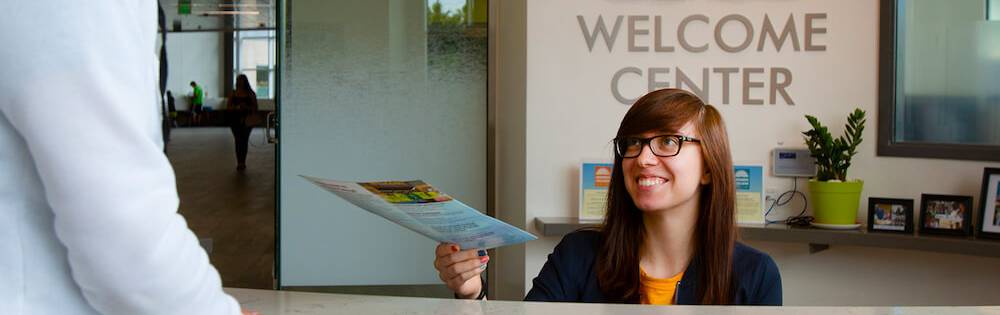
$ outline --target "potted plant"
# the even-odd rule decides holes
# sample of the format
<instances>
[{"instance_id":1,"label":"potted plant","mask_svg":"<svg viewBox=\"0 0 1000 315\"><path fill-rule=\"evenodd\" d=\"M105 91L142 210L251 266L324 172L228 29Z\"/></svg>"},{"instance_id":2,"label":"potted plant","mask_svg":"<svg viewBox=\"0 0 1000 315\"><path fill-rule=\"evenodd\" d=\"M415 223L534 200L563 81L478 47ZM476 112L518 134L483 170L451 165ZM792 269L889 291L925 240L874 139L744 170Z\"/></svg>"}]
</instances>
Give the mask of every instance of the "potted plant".
<instances>
[{"instance_id":1,"label":"potted plant","mask_svg":"<svg viewBox=\"0 0 1000 315\"><path fill-rule=\"evenodd\" d=\"M820 123L816 117L808 115L805 116L813 129L803 132L806 143L817 166L817 173L815 178L810 180L809 187L814 213L815 223L855 227L857 211L864 182L858 179L848 180L847 176L852 157L856 155L858 145L861 143L865 120L865 111L858 108L849 115L844 134L837 138L833 138L828 129Z\"/></svg>"}]
</instances>

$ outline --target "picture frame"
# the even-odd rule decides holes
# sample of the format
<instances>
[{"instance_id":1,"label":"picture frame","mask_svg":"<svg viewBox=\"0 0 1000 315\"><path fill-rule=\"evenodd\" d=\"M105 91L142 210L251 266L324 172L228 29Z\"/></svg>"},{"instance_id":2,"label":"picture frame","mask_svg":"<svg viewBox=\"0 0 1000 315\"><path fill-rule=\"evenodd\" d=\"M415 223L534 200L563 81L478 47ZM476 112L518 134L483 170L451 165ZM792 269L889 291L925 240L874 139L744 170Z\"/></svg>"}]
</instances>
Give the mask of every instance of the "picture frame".
<instances>
[{"instance_id":1,"label":"picture frame","mask_svg":"<svg viewBox=\"0 0 1000 315\"><path fill-rule=\"evenodd\" d=\"M913 207L914 203L914 199L901 199L870 197L868 204L868 213L867 228L868 232L914 234L914 215L916 212Z\"/></svg>"},{"instance_id":2,"label":"picture frame","mask_svg":"<svg viewBox=\"0 0 1000 315\"><path fill-rule=\"evenodd\" d=\"M977 233L977 237L984 238L1000 239L1000 168L985 168L983 173L982 190L980 196L978 224Z\"/></svg>"},{"instance_id":3,"label":"picture frame","mask_svg":"<svg viewBox=\"0 0 1000 315\"><path fill-rule=\"evenodd\" d=\"M966 196L929 194L921 194L921 205L919 221L921 234L931 234L965 236L972 236L972 196Z\"/></svg>"}]
</instances>

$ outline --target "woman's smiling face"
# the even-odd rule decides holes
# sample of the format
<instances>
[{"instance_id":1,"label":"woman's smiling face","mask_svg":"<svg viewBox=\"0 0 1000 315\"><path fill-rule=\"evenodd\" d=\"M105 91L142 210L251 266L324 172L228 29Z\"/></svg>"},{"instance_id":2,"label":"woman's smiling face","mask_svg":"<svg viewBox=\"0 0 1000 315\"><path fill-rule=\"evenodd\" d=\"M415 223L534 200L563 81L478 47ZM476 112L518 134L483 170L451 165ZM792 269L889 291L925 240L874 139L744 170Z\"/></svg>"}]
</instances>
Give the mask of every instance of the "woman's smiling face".
<instances>
[{"instance_id":1,"label":"woman's smiling face","mask_svg":"<svg viewBox=\"0 0 1000 315\"><path fill-rule=\"evenodd\" d=\"M655 156L649 146L642 146L639 156L632 158L623 158L622 165L626 188L636 207L645 212L654 212L674 209L682 205L697 201L701 186L708 183L709 178L705 171L705 166L700 144L696 142L683 142L677 155L668 157ZM675 132L670 133L659 131L648 132L634 136L641 138L651 138L657 136L670 134L698 138L693 125L689 122Z\"/></svg>"}]
</instances>

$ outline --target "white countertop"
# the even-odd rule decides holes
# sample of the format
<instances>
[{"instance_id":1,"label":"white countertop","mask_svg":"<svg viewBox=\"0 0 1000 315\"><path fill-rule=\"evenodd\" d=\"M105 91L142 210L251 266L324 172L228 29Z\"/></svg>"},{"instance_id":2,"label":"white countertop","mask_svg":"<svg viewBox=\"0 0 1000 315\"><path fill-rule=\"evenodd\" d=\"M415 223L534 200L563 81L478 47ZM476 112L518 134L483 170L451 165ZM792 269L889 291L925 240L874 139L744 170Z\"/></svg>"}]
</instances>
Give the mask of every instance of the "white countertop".
<instances>
[{"instance_id":1,"label":"white countertop","mask_svg":"<svg viewBox=\"0 0 1000 315\"><path fill-rule=\"evenodd\" d=\"M978 307L761 307L739 306L726 307L718 306L660 306L570 303L551 303L500 301L479 301L444 299L313 293L300 292L227 288L224 290L235 297L244 309L256 311L262 315L319 314L569 314L577 315L596 314L686 314L694 315L703 314L845 314L872 315L919 315L936 314L959 315L969 314L1000 315L1000 306Z\"/></svg>"}]
</instances>

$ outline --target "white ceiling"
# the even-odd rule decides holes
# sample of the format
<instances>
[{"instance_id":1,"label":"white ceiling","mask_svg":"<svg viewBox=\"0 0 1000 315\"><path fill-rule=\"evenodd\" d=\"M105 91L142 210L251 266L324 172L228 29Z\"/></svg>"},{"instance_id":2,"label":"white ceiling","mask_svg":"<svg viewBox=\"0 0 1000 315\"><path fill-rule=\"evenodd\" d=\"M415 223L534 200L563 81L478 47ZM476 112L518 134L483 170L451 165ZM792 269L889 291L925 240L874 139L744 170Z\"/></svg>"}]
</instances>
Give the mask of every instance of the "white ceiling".
<instances>
[{"instance_id":1,"label":"white ceiling","mask_svg":"<svg viewBox=\"0 0 1000 315\"><path fill-rule=\"evenodd\" d=\"M276 19L274 0L254 0L232 1L208 0L191 0L191 15L178 15L178 0L165 0L160 2L163 7L166 17L167 30L176 31L179 22L180 31L222 31L234 28L232 24L226 22L231 19L238 29L274 28ZM230 12L240 13L236 15L226 15Z\"/></svg>"}]
</instances>

